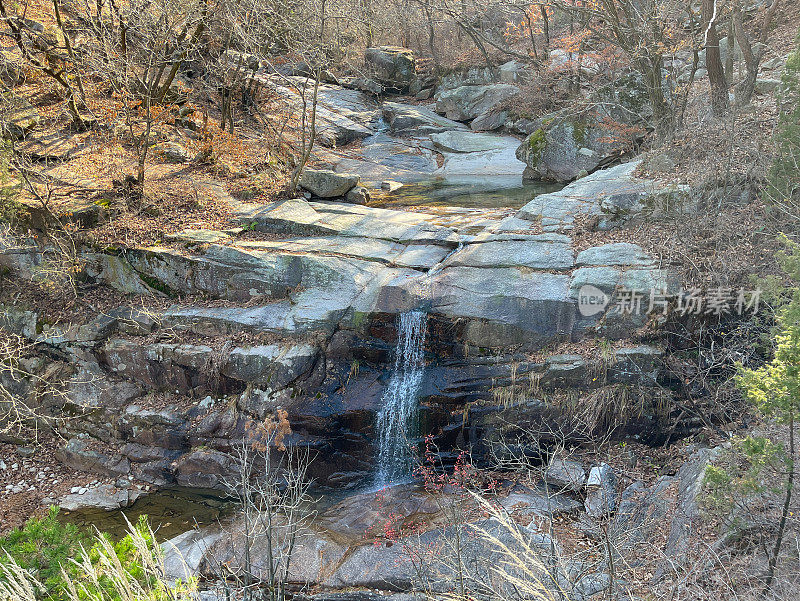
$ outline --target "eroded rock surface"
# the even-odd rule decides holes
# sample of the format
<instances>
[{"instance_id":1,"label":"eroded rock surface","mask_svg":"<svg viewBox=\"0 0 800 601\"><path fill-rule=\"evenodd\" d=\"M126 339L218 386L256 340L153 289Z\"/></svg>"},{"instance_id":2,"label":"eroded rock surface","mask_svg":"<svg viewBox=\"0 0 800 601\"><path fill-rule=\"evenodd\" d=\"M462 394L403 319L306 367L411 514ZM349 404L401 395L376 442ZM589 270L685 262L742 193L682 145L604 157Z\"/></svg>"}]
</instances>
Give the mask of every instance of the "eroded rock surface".
<instances>
[{"instance_id":1,"label":"eroded rock surface","mask_svg":"<svg viewBox=\"0 0 800 601\"><path fill-rule=\"evenodd\" d=\"M151 312L124 306L80 324L47 324L24 306L3 312L3 326L68 357L58 367L74 374L67 389L71 403L82 413L82 425L69 430L58 457L71 466L112 476L128 474L157 485L218 486L233 467L228 454L250 423L284 407L289 411L294 443L320 452L312 474L320 483L343 488L364 481L374 468L374 425L397 332L394 324L398 313L421 308L430 314L428 370L422 386L423 422L445 447L472 446L479 450L483 436L504 429L499 419L517 411L526 420L557 416L557 408L536 398L536 385L509 407L489 408L498 388L514 391L524 376L543 390L594 389L596 364L580 356L552 353L533 363L523 354L597 335L624 339L644 323L644 317L613 313L619 287L676 289L677 277L634 243L615 243L576 251L569 235L575 220L597 217L600 229L622 226L659 192L655 183L635 177L636 162L598 171L554 193L539 195L515 213L437 207L428 211L370 207L368 189L439 177L520 177L526 165L515 157L518 138L474 132L425 106L378 101L362 91L324 84L319 87L318 127L322 143L334 148L361 139L357 153L317 149L316 159L331 169L307 168L300 184L318 199L293 198L262 205L238 202L217 182L199 182L199 189L228 205L238 225L224 230L186 229L165 236L163 245L105 251L87 247L80 251L88 279L127 294L154 295L175 302ZM440 88L437 108L455 119L494 119L500 102L516 93L521 66L508 64L497 70L464 73ZM635 385L640 390L651 389L661 375L661 352L653 346L631 345L614 351L603 371L602 385ZM33 278L49 250L33 237L0 251L0 264L21 278ZM292 106L311 92L305 78L289 75L290 83L266 78L262 82ZM386 68L385 83L407 80L406 54L378 48ZM588 317L577 311L582 287L591 285L608 296L608 306ZM626 426L651 435L658 427L650 406ZM453 416L473 400L487 405L458 418ZM149 410L154 393L170 401ZM88 219L100 219L96 205L85 210Z\"/></svg>"}]
</instances>

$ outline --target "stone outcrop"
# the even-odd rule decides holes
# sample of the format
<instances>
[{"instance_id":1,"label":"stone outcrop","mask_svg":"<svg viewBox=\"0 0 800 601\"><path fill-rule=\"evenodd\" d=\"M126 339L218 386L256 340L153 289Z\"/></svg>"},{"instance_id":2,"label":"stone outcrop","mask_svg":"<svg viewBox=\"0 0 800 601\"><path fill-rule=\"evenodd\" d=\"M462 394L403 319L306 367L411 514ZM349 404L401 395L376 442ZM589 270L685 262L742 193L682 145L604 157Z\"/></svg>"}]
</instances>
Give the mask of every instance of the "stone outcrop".
<instances>
[{"instance_id":1,"label":"stone outcrop","mask_svg":"<svg viewBox=\"0 0 800 601\"><path fill-rule=\"evenodd\" d=\"M584 505L588 516L594 518L602 518L615 512L619 503L619 493L617 489L617 476L612 467L604 463L591 468L586 484L586 497Z\"/></svg>"},{"instance_id":2,"label":"stone outcrop","mask_svg":"<svg viewBox=\"0 0 800 601\"><path fill-rule=\"evenodd\" d=\"M582 491L586 482L586 473L581 463L571 460L558 457L553 457L547 467L544 476L547 483L559 490L563 490L573 492L578 492Z\"/></svg>"},{"instance_id":3,"label":"stone outcrop","mask_svg":"<svg viewBox=\"0 0 800 601\"><path fill-rule=\"evenodd\" d=\"M433 134L430 137L436 147L444 151L465 153L476 152L482 152L503 149L506 145L505 140L497 136L456 130Z\"/></svg>"},{"instance_id":4,"label":"stone outcrop","mask_svg":"<svg viewBox=\"0 0 800 601\"><path fill-rule=\"evenodd\" d=\"M520 93L518 87L508 84L492 84L488 85L477 85L473 86L467 85L448 90L437 92L436 97L436 111L443 114L448 118L457 121L468 121L493 111L500 103Z\"/></svg>"},{"instance_id":5,"label":"stone outcrop","mask_svg":"<svg viewBox=\"0 0 800 601\"><path fill-rule=\"evenodd\" d=\"M375 133L375 127L380 117L380 110L376 101L366 93L356 90L345 89L321 83L318 90L318 103L316 109L316 130L319 143L328 147L338 147L356 140L367 138ZM313 98L313 87L305 77L289 77L289 85L285 84L285 79L274 80L261 76L255 76L256 80L279 96L291 107L298 111L303 111L303 94L307 105L311 106Z\"/></svg>"},{"instance_id":6,"label":"stone outcrop","mask_svg":"<svg viewBox=\"0 0 800 601\"><path fill-rule=\"evenodd\" d=\"M81 487L60 499L57 503L61 509L67 511L78 511L84 509L100 509L109 511L127 507L134 503L142 494L142 490L128 487L120 488L110 484L93 487Z\"/></svg>"},{"instance_id":7,"label":"stone outcrop","mask_svg":"<svg viewBox=\"0 0 800 601\"><path fill-rule=\"evenodd\" d=\"M407 90L416 75L415 65L416 63L413 51L407 48L391 46L371 47L365 50L365 60L368 70L372 72L377 80L386 86L402 91Z\"/></svg>"},{"instance_id":8,"label":"stone outcrop","mask_svg":"<svg viewBox=\"0 0 800 601\"><path fill-rule=\"evenodd\" d=\"M7 101L8 105L4 112L2 130L2 136L7 138L16 139L23 139L38 125L41 119L41 115L30 102L19 96L12 94Z\"/></svg>"},{"instance_id":9,"label":"stone outcrop","mask_svg":"<svg viewBox=\"0 0 800 601\"><path fill-rule=\"evenodd\" d=\"M517 84L524 83L528 76L528 72L525 65L514 59L499 66L472 67L465 69L455 70L443 76L440 80L438 90L447 90L465 86L477 86L497 83L510 84Z\"/></svg>"},{"instance_id":10,"label":"stone outcrop","mask_svg":"<svg viewBox=\"0 0 800 601\"><path fill-rule=\"evenodd\" d=\"M515 157L515 150L519 144L518 139L510 136L500 136L469 131L450 131L439 134L432 134L431 139L444 157L443 164L434 174L456 181L465 176L490 176L496 182L498 178L520 177L526 166Z\"/></svg>"},{"instance_id":11,"label":"stone outcrop","mask_svg":"<svg viewBox=\"0 0 800 601\"><path fill-rule=\"evenodd\" d=\"M112 476L129 474L156 485L218 486L232 467L228 454L251 420L263 419L278 407L288 409L296 443L320 452L312 473L319 483L340 487L363 481L373 469L374 416L379 407L399 313L422 308L430 314L429 348L439 359L431 362L422 386L424 424L444 448L470 444L479 458L482 444L511 424L560 419L558 406L535 396L567 388L591 391L600 386L632 386L641 398L641 411L624 419L620 431L659 439L659 412L648 400L661 374L661 350L634 344L617 350L601 365L574 355L550 355L535 363L516 355L596 335L625 338L643 324L645 317L615 313L616 287L676 286L678 280L637 246L629 243L586 248L576 255L568 234L575 218L597 216L602 227L616 226L645 205L656 184L633 177L634 162L590 175L558 192L538 196L514 215L495 217L463 210L404 211L340 202L287 199L264 205L243 203L224 197L242 227L221 231L189 229L170 234L163 246L81 250L87 279L127 293L154 295L175 303L153 312L120 307L81 324L48 325L22 306L3 314L3 325L68 357L63 366L76 374L67 394L82 418L70 424L59 457L71 466ZM432 138L447 155L441 173L480 172L480 163L497 172L506 153L515 149L510 140L453 128ZM20 278L33 278L46 250L41 241L30 239L0 253L0 264ZM593 285L608 295L609 305L589 318L577 311L582 286ZM328 192L306 180L316 194L345 194L355 178L324 172ZM148 395L159 393L173 401L149 410ZM491 407L498 393L516 399L512 407ZM479 403L465 419L452 417L467 402ZM522 377L537 385L520 393ZM351 117L358 118L360 105L352 103Z\"/></svg>"},{"instance_id":12,"label":"stone outcrop","mask_svg":"<svg viewBox=\"0 0 800 601\"><path fill-rule=\"evenodd\" d=\"M527 571L523 578L538 578L538 583L577 600L597 598L612 585L605 564L566 557L561 530L546 531L537 518L568 520L590 537L600 538L600 522L607 523L605 533L616 562L636 562L637 566L653 571L653 584L657 584L671 570L679 572L694 544L705 544L692 538L691 524L697 516L696 501L704 469L716 450L700 449L672 476L662 476L649 486L638 480L620 492L613 471L606 463L594 467L588 484L590 497L600 488L613 498L613 506L606 501L598 515L584 513L579 491L564 494L536 486L531 488L517 484L502 485L494 502L514 520L504 525L475 511L474 502L461 490L431 492L414 485L393 486L377 492L354 493L325 509L311 522L301 527L295 540L288 581L300 587L317 587L327 591L312 598L322 601L335 600L380 601L413 601L401 594L414 591L422 579L430 591L445 592L452 581L454 565L453 546L456 540L459 557L467 567L493 561L507 569L501 548L532 559L525 570L537 570L542 563L551 567L543 576ZM213 577L220 562L236 570L245 561L242 525L234 519L224 532L216 526L189 531L164 543L165 565L172 578ZM256 577L266 578L266 541L263 535L249 539L251 566ZM494 578L493 570L469 570L472 578L482 579L483 585L499 591L510 585L506 580ZM447 516L455 506L466 523L451 524ZM580 467L579 463L568 468L575 475ZM282 537L280 524L272 535Z\"/></svg>"},{"instance_id":13,"label":"stone outcrop","mask_svg":"<svg viewBox=\"0 0 800 601\"><path fill-rule=\"evenodd\" d=\"M576 215L598 216L600 228L607 228L622 224L626 219L635 215L643 210L646 202L658 192L655 182L636 177L634 173L639 164L637 160L598 171L571 184L557 192L539 195L517 212L517 218L528 219L541 219L541 223L545 231L563 231L571 229Z\"/></svg>"}]
</instances>

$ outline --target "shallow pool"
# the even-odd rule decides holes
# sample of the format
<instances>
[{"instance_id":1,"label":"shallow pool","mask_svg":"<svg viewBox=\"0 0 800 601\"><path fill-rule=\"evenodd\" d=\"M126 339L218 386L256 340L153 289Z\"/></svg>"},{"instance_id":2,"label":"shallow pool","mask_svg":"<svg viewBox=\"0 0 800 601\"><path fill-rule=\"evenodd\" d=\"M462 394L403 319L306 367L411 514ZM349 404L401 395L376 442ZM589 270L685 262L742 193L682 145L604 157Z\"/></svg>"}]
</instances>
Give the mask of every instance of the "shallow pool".
<instances>
[{"instance_id":1,"label":"shallow pool","mask_svg":"<svg viewBox=\"0 0 800 601\"><path fill-rule=\"evenodd\" d=\"M538 195L560 190L564 185L541 182L524 181L518 176L476 176L468 177L435 179L407 184L393 193L380 196L376 198L383 206L454 206L469 208L520 208Z\"/></svg>"},{"instance_id":2,"label":"shallow pool","mask_svg":"<svg viewBox=\"0 0 800 601\"><path fill-rule=\"evenodd\" d=\"M182 488L166 488L141 497L128 508L112 511L97 509L58 513L60 520L103 532L107 532L114 537L122 537L127 531L126 517L133 524L144 514L149 516L150 524L157 537L161 541L169 539L195 527L215 524L233 514L237 506L230 498L226 498L220 491Z\"/></svg>"}]
</instances>

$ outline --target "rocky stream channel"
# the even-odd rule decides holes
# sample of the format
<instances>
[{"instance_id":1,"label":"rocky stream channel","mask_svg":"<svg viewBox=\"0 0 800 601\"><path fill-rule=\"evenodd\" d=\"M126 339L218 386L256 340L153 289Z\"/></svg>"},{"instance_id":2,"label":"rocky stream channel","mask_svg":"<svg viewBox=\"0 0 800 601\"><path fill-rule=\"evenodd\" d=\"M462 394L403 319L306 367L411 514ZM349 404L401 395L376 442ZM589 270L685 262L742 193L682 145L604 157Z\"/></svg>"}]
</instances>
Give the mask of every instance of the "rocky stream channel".
<instances>
[{"instance_id":1,"label":"rocky stream channel","mask_svg":"<svg viewBox=\"0 0 800 601\"><path fill-rule=\"evenodd\" d=\"M569 515L579 524L587 517L613 514L617 526L677 502L684 510L666 517L675 554L689 532L698 481L711 451L699 450L676 476L662 478L650 491L641 482L617 491L613 470L547 456L547 443L581 444L587 432L576 425L576 409L584 396L608 389L610 399L624 395L634 409L617 416L613 436L660 444L666 438L670 407L663 344L636 334L647 317L614 310L619 289L677 291L681 285L675 272L632 242L603 244L576 252L572 233L576 223L592 219L599 231L620 227L677 191L636 176L637 160L595 170L569 184L522 182L527 165L518 159L519 137L478 131L418 104L376 100L360 91L327 84L320 88L321 137L329 140L303 178L306 196L263 205L237 201L215 180L197 184L229 205L240 226L224 231L186 230L169 237L162 246L81 251L91 278L121 292L199 300L153 312L124 306L84 324L48 326L37 313L19 305L4 307L3 325L50 349L50 357L73 373L67 393L76 418L65 422L58 458L68 466L98 474L109 482L55 500L79 519L113 531L114 510L154 514L169 537L167 564L175 576L210 572L210 556L236 547L229 534L238 517L217 495L233 466L230 452L252 422L285 408L293 430L286 443L312 451L310 475L322 500L316 521L298 542L291 575L293 582L332 590L371 589L399 593L413 589L413 567L401 560L402 545L377 545L363 537L387 506L404 520L430 524L429 542L452 536L452 528L438 528L440 504L411 479L406 441L430 435L447 466L465 449L479 466L489 464L503 439L548 468L549 494L536 487L514 487L501 503L510 511L539 516ZM32 239L0 253L0 265L28 279L50 252L43 242ZM605 574L577 572L570 584L577 598L588 598L608 586ZM579 311L578 296L587 285L607 296L608 305L593 314ZM553 351L582 343L605 352L577 354ZM356 152L334 148L355 139L363 141ZM152 487L151 493L127 484L129 476ZM469 551L479 557L490 552L475 543ZM378 507L375 489L389 484ZM170 402L153 406L155 392ZM607 492L598 506L596 490Z\"/></svg>"}]
</instances>

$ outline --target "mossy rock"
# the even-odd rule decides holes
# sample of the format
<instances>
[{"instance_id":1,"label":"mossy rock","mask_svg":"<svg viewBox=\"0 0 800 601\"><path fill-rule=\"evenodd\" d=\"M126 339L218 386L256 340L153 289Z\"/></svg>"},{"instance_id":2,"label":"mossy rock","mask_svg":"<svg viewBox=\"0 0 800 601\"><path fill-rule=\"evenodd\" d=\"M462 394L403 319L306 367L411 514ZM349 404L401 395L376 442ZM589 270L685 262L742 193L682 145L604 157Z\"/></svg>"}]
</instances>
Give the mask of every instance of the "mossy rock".
<instances>
[{"instance_id":1,"label":"mossy rock","mask_svg":"<svg viewBox=\"0 0 800 601\"><path fill-rule=\"evenodd\" d=\"M518 149L516 155L518 159L530 165L534 164L538 164L542 154L546 147L547 143L545 132L541 127L530 135Z\"/></svg>"},{"instance_id":2,"label":"mossy rock","mask_svg":"<svg viewBox=\"0 0 800 601\"><path fill-rule=\"evenodd\" d=\"M582 173L590 173L600 165L614 150L614 145L607 140L607 133L599 123L581 115L562 115L543 117L538 123L539 127L525 139L518 149L516 155L518 159L528 165L524 176L531 179L540 179L548 181L567 182L574 180Z\"/></svg>"}]
</instances>

